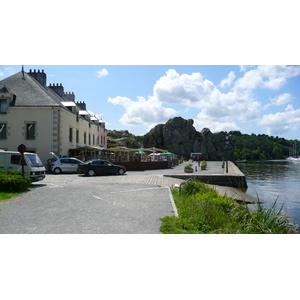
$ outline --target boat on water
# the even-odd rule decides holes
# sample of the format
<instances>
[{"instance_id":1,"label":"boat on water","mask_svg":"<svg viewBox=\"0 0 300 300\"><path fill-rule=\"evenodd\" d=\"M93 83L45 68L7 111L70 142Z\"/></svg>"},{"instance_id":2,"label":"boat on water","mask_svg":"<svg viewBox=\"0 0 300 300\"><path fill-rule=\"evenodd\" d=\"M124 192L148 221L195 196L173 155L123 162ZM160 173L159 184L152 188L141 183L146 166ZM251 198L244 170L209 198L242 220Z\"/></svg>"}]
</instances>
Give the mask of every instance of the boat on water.
<instances>
[{"instance_id":1,"label":"boat on water","mask_svg":"<svg viewBox=\"0 0 300 300\"><path fill-rule=\"evenodd\" d=\"M300 157L288 157L287 160L289 161L296 162L300 162Z\"/></svg>"},{"instance_id":2,"label":"boat on water","mask_svg":"<svg viewBox=\"0 0 300 300\"><path fill-rule=\"evenodd\" d=\"M293 142L295 143L291 146L290 151L290 156L286 159L289 161L296 162L300 162L300 156L298 156L298 154L296 142Z\"/></svg>"},{"instance_id":3,"label":"boat on water","mask_svg":"<svg viewBox=\"0 0 300 300\"><path fill-rule=\"evenodd\" d=\"M247 160L245 159L243 160L237 160L234 162L239 163L247 163Z\"/></svg>"}]
</instances>

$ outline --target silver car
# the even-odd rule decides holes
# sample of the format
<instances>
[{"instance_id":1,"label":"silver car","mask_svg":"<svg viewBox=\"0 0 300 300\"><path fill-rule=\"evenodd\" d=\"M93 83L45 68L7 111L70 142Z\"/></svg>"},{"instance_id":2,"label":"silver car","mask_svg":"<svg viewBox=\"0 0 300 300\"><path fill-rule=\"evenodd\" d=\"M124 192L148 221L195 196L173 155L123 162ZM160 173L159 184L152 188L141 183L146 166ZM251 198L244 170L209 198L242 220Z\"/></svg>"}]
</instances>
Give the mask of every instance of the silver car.
<instances>
[{"instance_id":1,"label":"silver car","mask_svg":"<svg viewBox=\"0 0 300 300\"><path fill-rule=\"evenodd\" d=\"M83 164L83 161L80 160L76 158L60 158L55 161L55 162L51 164L51 171L55 173L55 174L68 173L77 173L77 169L79 164Z\"/></svg>"}]
</instances>

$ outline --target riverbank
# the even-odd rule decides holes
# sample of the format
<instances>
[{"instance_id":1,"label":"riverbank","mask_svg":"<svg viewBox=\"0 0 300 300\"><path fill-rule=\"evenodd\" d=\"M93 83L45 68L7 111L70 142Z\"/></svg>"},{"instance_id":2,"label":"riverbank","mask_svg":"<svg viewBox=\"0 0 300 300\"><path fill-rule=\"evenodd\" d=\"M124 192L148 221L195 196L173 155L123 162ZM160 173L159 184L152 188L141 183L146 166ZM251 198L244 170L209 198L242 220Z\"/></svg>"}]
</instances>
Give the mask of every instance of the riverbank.
<instances>
[{"instance_id":1,"label":"riverbank","mask_svg":"<svg viewBox=\"0 0 300 300\"><path fill-rule=\"evenodd\" d=\"M190 180L179 190L172 189L172 193L179 216L168 216L161 219L162 225L160 229L163 233L178 234L202 234L267 234L265 233L278 234L298 233L298 227L292 219L283 214L282 206L277 206L276 202L269 208L264 208L261 203L257 203L256 208L250 210L247 206L241 205L228 196L220 196L217 190L194 180Z\"/></svg>"}]
</instances>

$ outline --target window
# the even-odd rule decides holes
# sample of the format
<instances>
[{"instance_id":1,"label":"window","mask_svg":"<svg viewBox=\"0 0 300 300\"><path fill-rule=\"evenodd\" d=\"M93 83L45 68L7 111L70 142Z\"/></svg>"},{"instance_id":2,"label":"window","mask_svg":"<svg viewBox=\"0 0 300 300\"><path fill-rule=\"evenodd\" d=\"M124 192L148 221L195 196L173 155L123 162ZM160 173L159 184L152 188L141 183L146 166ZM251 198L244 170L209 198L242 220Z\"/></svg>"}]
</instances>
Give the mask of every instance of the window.
<instances>
[{"instance_id":1,"label":"window","mask_svg":"<svg viewBox=\"0 0 300 300\"><path fill-rule=\"evenodd\" d=\"M91 134L89 134L89 145L91 145Z\"/></svg>"},{"instance_id":2,"label":"window","mask_svg":"<svg viewBox=\"0 0 300 300\"><path fill-rule=\"evenodd\" d=\"M7 99L0 99L0 113L7 113Z\"/></svg>"},{"instance_id":3,"label":"window","mask_svg":"<svg viewBox=\"0 0 300 300\"><path fill-rule=\"evenodd\" d=\"M22 165L22 162L21 155L15 154L17 155L11 155L11 164L20 165ZM24 165L26 165L26 161L24 159Z\"/></svg>"},{"instance_id":4,"label":"window","mask_svg":"<svg viewBox=\"0 0 300 300\"><path fill-rule=\"evenodd\" d=\"M86 144L86 131L84 134L84 144Z\"/></svg>"},{"instance_id":5,"label":"window","mask_svg":"<svg viewBox=\"0 0 300 300\"><path fill-rule=\"evenodd\" d=\"M95 135L93 133L93 145L95 145Z\"/></svg>"},{"instance_id":6,"label":"window","mask_svg":"<svg viewBox=\"0 0 300 300\"><path fill-rule=\"evenodd\" d=\"M26 139L35 139L36 124L32 123L27 123L26 126Z\"/></svg>"},{"instance_id":7,"label":"window","mask_svg":"<svg viewBox=\"0 0 300 300\"><path fill-rule=\"evenodd\" d=\"M73 140L73 128L69 128L69 141L72 142Z\"/></svg>"},{"instance_id":8,"label":"window","mask_svg":"<svg viewBox=\"0 0 300 300\"><path fill-rule=\"evenodd\" d=\"M77 128L76 133L76 143L79 143L79 131Z\"/></svg>"},{"instance_id":9,"label":"window","mask_svg":"<svg viewBox=\"0 0 300 300\"><path fill-rule=\"evenodd\" d=\"M7 124L5 123L0 123L0 139L7 139Z\"/></svg>"}]
</instances>

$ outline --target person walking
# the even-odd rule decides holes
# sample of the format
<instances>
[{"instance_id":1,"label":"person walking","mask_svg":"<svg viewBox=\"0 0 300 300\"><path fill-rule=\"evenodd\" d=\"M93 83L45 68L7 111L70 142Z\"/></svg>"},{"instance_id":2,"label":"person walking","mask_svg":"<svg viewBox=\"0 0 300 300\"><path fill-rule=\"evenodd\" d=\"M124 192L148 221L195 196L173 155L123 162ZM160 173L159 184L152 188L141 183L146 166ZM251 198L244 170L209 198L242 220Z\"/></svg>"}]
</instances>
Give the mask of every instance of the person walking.
<instances>
[{"instance_id":1,"label":"person walking","mask_svg":"<svg viewBox=\"0 0 300 300\"><path fill-rule=\"evenodd\" d=\"M198 164L199 168L200 166L200 164L201 160L199 154L197 158Z\"/></svg>"}]
</instances>

